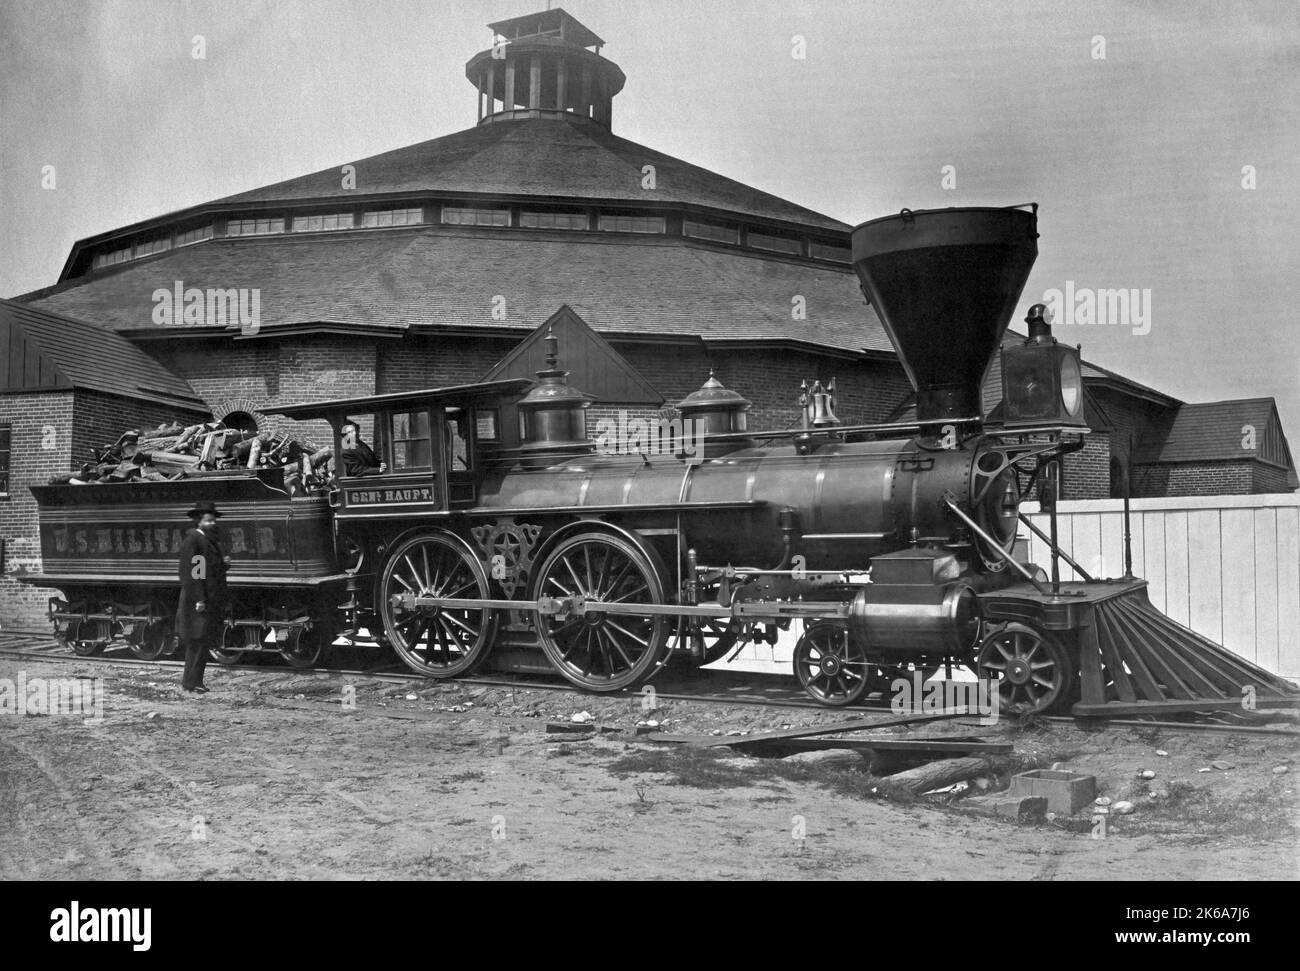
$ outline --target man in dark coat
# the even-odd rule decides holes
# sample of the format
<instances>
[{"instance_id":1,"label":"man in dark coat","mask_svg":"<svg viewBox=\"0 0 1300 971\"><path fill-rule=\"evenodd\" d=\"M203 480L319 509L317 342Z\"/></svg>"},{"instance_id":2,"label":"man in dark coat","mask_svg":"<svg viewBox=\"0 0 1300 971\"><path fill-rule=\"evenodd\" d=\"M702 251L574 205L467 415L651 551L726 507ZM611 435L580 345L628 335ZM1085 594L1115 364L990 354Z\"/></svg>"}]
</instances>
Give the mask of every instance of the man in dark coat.
<instances>
[{"instance_id":1,"label":"man in dark coat","mask_svg":"<svg viewBox=\"0 0 1300 971\"><path fill-rule=\"evenodd\" d=\"M344 475L349 476L377 475L386 472L386 464L380 461L371 448L360 439L358 425L353 421L342 426L342 456Z\"/></svg>"},{"instance_id":2,"label":"man in dark coat","mask_svg":"<svg viewBox=\"0 0 1300 971\"><path fill-rule=\"evenodd\" d=\"M195 522L195 528L189 531L183 540L179 556L178 572L181 588L175 624L177 635L185 651L185 664L182 685L184 691L206 693L203 678L209 649L216 646L221 630L224 606L227 598L226 575L231 561L222 551L217 534L216 519L222 515L211 502L197 504L188 514Z\"/></svg>"}]
</instances>

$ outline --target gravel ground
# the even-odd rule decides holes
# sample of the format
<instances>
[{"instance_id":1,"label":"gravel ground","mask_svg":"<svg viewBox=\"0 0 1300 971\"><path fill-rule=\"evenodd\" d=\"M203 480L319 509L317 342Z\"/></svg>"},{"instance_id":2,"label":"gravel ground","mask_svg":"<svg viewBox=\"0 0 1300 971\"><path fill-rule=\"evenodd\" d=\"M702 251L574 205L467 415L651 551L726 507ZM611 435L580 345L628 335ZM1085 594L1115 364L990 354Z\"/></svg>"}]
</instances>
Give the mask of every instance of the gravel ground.
<instances>
[{"instance_id":1,"label":"gravel ground","mask_svg":"<svg viewBox=\"0 0 1300 971\"><path fill-rule=\"evenodd\" d=\"M75 715L0 715L0 876L9 879L746 878L1087 879L1295 879L1300 876L1300 802L1296 795L1297 737L1213 735L1151 729L1083 732L1071 725L977 727L948 722L886 732L891 739L971 734L1014 743L1020 756L1095 774L1100 794L1136 804L1133 815L1109 817L1104 838L1093 838L1091 810L1031 825L975 814L963 794L949 793L906 803L876 797L863 773L645 743L635 736L635 724L654 718L664 731L710 735L836 723L846 712L666 701L648 712L639 698L603 698L560 691L297 675L210 666L206 697L181 695L176 668L0 660L0 679L104 677L103 720L92 725ZM546 724L584 711L608 731L583 737L547 733Z\"/></svg>"}]
</instances>

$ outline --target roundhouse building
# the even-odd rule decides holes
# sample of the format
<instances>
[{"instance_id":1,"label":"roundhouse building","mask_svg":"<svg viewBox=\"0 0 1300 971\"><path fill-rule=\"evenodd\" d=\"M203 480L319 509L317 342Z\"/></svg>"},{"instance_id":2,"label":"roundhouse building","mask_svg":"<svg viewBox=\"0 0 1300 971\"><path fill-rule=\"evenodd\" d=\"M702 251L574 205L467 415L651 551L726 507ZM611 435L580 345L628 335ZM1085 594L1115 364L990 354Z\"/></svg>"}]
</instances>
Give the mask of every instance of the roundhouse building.
<instances>
[{"instance_id":1,"label":"roundhouse building","mask_svg":"<svg viewBox=\"0 0 1300 971\"><path fill-rule=\"evenodd\" d=\"M55 285L15 298L37 311L105 327L147 355L177 388L189 389L217 418L245 426L285 425L263 410L287 402L410 390L495 377L531 376L541 362L540 333L553 325L572 384L598 397L591 421L618 410L648 416L696 391L710 375L751 401L750 428L781 428L798 421L799 382L836 378L836 415L846 423L881 421L904 412L911 387L850 266L849 225L614 134L614 104L626 77L601 51L603 40L561 9L492 23L493 45L468 60L465 71L476 100L477 125L459 132L127 226L76 242ZM1173 428L1181 402L1096 368L1089 375L1089 403L1100 431L1065 470L1067 497L1106 496L1112 487L1112 430ZM1294 469L1279 423L1272 422L1267 470L1232 473L1223 489L1207 479L1157 473L1147 483L1194 482L1204 492L1293 489ZM22 456L34 454L8 413L21 382L0 388L0 457L12 490L25 489ZM34 515L6 519L12 549L34 546ZM1187 452L1147 443L1140 460L1188 462ZM128 407L120 412L123 428L148 422ZM5 572L32 567L31 555L7 560Z\"/></svg>"}]
</instances>

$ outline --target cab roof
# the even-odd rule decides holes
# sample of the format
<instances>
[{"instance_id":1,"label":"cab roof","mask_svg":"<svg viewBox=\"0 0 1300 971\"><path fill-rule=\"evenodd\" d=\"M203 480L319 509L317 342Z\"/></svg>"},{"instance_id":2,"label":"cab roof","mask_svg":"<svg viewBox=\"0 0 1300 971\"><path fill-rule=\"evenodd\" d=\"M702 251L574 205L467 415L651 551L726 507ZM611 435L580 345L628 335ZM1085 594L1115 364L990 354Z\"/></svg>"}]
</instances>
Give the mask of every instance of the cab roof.
<instances>
[{"instance_id":1,"label":"cab roof","mask_svg":"<svg viewBox=\"0 0 1300 971\"><path fill-rule=\"evenodd\" d=\"M531 380L519 378L404 392L311 402L264 408L265 413L278 414L295 419L342 417L353 411L373 411L409 405L414 406L441 404L472 403L485 398L499 399L522 395L534 384Z\"/></svg>"}]
</instances>

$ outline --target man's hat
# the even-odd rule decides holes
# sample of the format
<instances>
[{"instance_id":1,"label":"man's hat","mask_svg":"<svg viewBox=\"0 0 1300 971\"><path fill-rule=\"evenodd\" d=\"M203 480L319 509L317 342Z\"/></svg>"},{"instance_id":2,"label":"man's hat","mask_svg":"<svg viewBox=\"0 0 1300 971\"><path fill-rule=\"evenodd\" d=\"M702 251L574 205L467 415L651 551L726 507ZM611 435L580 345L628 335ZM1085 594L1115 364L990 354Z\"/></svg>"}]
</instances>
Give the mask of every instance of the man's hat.
<instances>
[{"instance_id":1,"label":"man's hat","mask_svg":"<svg viewBox=\"0 0 1300 971\"><path fill-rule=\"evenodd\" d=\"M210 501L206 502L199 502L192 509L187 512L187 516L198 519L205 514L211 514L215 517L221 517L223 514L217 510L213 502Z\"/></svg>"}]
</instances>

